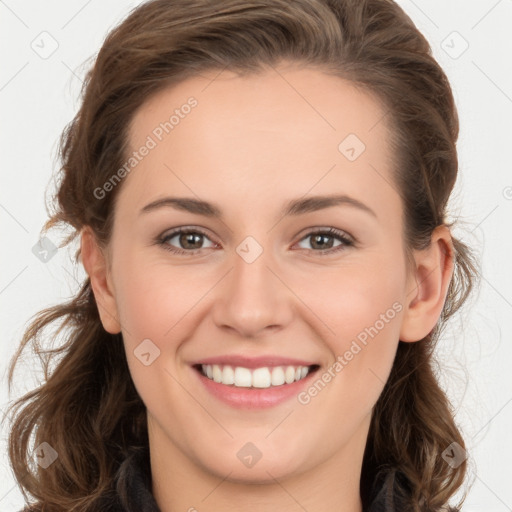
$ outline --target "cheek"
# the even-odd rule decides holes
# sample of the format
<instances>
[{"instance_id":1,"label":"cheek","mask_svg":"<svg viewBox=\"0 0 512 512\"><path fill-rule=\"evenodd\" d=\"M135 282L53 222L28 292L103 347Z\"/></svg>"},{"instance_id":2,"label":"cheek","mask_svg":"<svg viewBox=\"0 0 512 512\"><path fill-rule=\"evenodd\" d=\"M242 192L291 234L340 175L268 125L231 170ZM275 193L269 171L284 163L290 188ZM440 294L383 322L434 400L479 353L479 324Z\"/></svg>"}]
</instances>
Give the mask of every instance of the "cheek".
<instances>
[{"instance_id":1,"label":"cheek","mask_svg":"<svg viewBox=\"0 0 512 512\"><path fill-rule=\"evenodd\" d=\"M116 283L116 296L128 365L136 388L150 411L163 411L170 410L172 404L180 404L183 400L183 390L175 385L175 378L179 378L176 367L176 356L180 345L192 329L190 319L194 313L194 306L207 290L207 285L193 271L191 266L173 268L134 256L130 258L125 258L117 268Z\"/></svg>"},{"instance_id":2,"label":"cheek","mask_svg":"<svg viewBox=\"0 0 512 512\"><path fill-rule=\"evenodd\" d=\"M340 421L347 422L347 411L351 411L351 416L356 422L370 412L385 384L392 366L398 344L403 311L403 290L405 279L404 269L398 264L392 264L393 258L389 259L389 265L384 264L381 257L380 264L334 272L324 281L330 284L323 287L312 279L306 301L332 332L324 338L331 357L328 368L317 375L314 386L305 392L302 403L316 402L311 411L323 404L330 404L333 415ZM314 412L320 416L320 411Z\"/></svg>"},{"instance_id":3,"label":"cheek","mask_svg":"<svg viewBox=\"0 0 512 512\"><path fill-rule=\"evenodd\" d=\"M388 336L390 320L396 326L395 333L399 333L397 315L403 308L403 292L405 285L405 271L402 267L402 262L390 255L385 262L382 254L375 257L371 257L362 263L349 264L331 269L327 273L324 268L316 275L312 272L305 276L299 286L293 287L298 295L317 317L317 324L321 321L328 329L329 333L325 338L333 352L340 354L346 351L351 340L359 338L363 343L368 336L367 328L375 334L375 326L379 332L385 328L384 338Z\"/></svg>"},{"instance_id":4,"label":"cheek","mask_svg":"<svg viewBox=\"0 0 512 512\"><path fill-rule=\"evenodd\" d=\"M116 292L118 311L123 328L132 344L145 338L153 339L156 345L171 342L173 335L179 327L181 321L193 310L194 306L210 287L208 280L190 266L171 268L167 265L157 264L134 260L132 264L127 261L123 267L119 267L118 282L116 286Z\"/></svg>"},{"instance_id":5,"label":"cheek","mask_svg":"<svg viewBox=\"0 0 512 512\"><path fill-rule=\"evenodd\" d=\"M384 310L388 323L380 319L368 322L366 318L374 318L375 308L360 309L360 314L357 318L353 316L350 321L350 328L344 329L347 323L338 322L339 334L330 346L333 355L332 360L328 367L317 372L309 387L299 394L297 398L302 411L300 418L305 422L314 425L306 436L311 439L329 439L329 447L318 445L316 457L323 458L333 446L346 445L353 436L361 432L361 426L367 422L389 376L393 363L399 339L400 305L397 301L394 306ZM359 321L360 326L354 325Z\"/></svg>"}]
</instances>

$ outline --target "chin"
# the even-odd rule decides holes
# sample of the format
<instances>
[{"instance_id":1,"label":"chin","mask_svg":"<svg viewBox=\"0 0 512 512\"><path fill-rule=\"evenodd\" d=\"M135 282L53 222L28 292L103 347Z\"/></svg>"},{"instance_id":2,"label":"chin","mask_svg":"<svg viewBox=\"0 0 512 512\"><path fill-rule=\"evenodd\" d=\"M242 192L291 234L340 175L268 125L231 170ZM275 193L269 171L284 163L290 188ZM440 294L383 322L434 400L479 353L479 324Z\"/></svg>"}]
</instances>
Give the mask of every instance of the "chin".
<instances>
[{"instance_id":1,"label":"chin","mask_svg":"<svg viewBox=\"0 0 512 512\"><path fill-rule=\"evenodd\" d=\"M231 444L237 445L215 453L209 453L208 461L203 457L200 462L209 472L233 482L252 484L260 484L275 483L275 479L281 479L296 475L308 470L311 462L304 458L304 447L297 446L289 447L289 450L279 449L267 441L248 442L235 441Z\"/></svg>"}]
</instances>

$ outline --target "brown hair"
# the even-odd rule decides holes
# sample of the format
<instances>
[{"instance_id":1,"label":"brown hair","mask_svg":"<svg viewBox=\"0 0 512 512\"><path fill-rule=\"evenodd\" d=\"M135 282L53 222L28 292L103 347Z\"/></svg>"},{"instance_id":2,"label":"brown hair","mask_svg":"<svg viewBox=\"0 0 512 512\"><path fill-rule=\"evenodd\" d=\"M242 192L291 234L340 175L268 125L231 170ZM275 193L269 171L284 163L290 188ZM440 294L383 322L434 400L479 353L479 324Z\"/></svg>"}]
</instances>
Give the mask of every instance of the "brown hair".
<instances>
[{"instance_id":1,"label":"brown hair","mask_svg":"<svg viewBox=\"0 0 512 512\"><path fill-rule=\"evenodd\" d=\"M286 59L347 79L375 96L384 104L391 131L397 186L404 204L405 243L408 252L428 246L434 227L445 224L446 205L457 176L458 117L448 79L432 55L429 44L402 9L391 0L250 0L153 0L139 6L109 34L85 79L80 110L62 134L59 149L62 165L55 209L42 231L63 223L75 228L60 247L73 241L85 225L91 226L101 244L109 243L115 200L122 183L100 200L94 194L126 160L127 130L136 110L154 93L206 70L229 70L253 74ZM9 367L9 393L16 363L29 341L41 359L45 374L45 382L10 405L15 410L9 438L9 458L25 499L28 491L37 501L34 511L93 511L110 492L128 448L147 446L146 409L133 384L125 357L121 335L111 335L103 329L88 277L73 300L42 310L33 318ZM445 321L460 308L471 290L476 273L475 258L462 242L454 238L455 271L441 316L434 330L419 343L399 343L393 370L374 409L362 470L361 495L366 508L372 483L385 473L398 472L408 511L436 511L444 507L464 481L466 462L452 469L440 455L453 441L465 447L448 401L433 372L433 350ZM47 441L58 453L57 464L31 472L27 453L33 430L36 446ZM59 319L64 343L56 349L42 350L37 341L45 328Z\"/></svg>"}]
</instances>

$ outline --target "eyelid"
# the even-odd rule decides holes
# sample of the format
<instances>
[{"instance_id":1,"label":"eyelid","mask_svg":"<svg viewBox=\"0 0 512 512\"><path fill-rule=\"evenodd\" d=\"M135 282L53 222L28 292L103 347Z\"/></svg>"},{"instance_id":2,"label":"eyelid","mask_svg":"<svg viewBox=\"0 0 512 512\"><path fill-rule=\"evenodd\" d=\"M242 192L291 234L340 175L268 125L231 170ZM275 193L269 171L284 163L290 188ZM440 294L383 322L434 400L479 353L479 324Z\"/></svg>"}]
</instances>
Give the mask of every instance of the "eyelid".
<instances>
[{"instance_id":1,"label":"eyelid","mask_svg":"<svg viewBox=\"0 0 512 512\"><path fill-rule=\"evenodd\" d=\"M309 254L318 254L328 256L334 256L339 254L340 252L356 246L356 239L345 231L334 227L321 227L317 226L309 229L304 233L302 233L299 239L294 245L294 246L311 236L316 234L323 235L337 239L341 242L339 245L331 248L315 250L316 249L304 249Z\"/></svg>"},{"instance_id":2,"label":"eyelid","mask_svg":"<svg viewBox=\"0 0 512 512\"><path fill-rule=\"evenodd\" d=\"M306 232L301 232L295 236L300 236L299 241L308 236L312 234L327 234L330 236L336 236L341 238L345 238L352 243L356 244L356 239L354 237L344 230L332 227L333 226L315 226L311 228L307 228Z\"/></svg>"},{"instance_id":3,"label":"eyelid","mask_svg":"<svg viewBox=\"0 0 512 512\"><path fill-rule=\"evenodd\" d=\"M162 245L164 249L174 253L180 254L194 254L204 249L205 248L188 250L177 247L171 246L166 242L177 235L185 233L197 233L202 235L214 244L217 244L204 229L197 226L182 226L170 230L165 232L157 237L155 241L158 244Z\"/></svg>"},{"instance_id":4,"label":"eyelid","mask_svg":"<svg viewBox=\"0 0 512 512\"><path fill-rule=\"evenodd\" d=\"M196 232L201 234L208 238L210 238L209 234L203 228L193 225L188 226L182 226L171 229L163 232L158 238L160 239L169 238L178 234L191 232L196 233Z\"/></svg>"},{"instance_id":5,"label":"eyelid","mask_svg":"<svg viewBox=\"0 0 512 512\"><path fill-rule=\"evenodd\" d=\"M345 231L334 227L326 227L317 226L306 229L308 230L297 234L294 238L301 236L294 245L295 246L309 236L316 234L326 235L330 237L338 238L342 243L334 248L316 250L312 249L304 249L310 253L327 254L332 254L356 245L357 241L354 237ZM203 248L186 250L178 247L171 246L166 242L177 235L185 233L197 233L202 235L214 244L218 245L202 227L193 226L182 226L174 228L164 233L156 238L155 243L163 246L164 250L177 254L185 254L194 255L206 248Z\"/></svg>"}]
</instances>

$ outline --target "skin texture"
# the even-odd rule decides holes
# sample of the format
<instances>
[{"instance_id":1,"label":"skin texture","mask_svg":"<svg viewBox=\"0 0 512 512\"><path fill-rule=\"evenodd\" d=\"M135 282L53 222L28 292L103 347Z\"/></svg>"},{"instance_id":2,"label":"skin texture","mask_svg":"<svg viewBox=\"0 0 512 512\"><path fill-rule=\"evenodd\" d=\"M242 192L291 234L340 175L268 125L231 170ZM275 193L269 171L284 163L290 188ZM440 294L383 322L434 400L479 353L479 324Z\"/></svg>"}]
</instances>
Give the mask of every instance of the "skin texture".
<instances>
[{"instance_id":1,"label":"skin texture","mask_svg":"<svg viewBox=\"0 0 512 512\"><path fill-rule=\"evenodd\" d=\"M104 327L110 333L122 332L131 376L147 409L154 496L163 512L179 510L218 511L322 510L360 511L359 479L371 412L389 374L399 340L413 343L431 332L439 317L453 270L453 252L448 228L436 228L429 249L414 252L415 268L408 272L404 255L402 205L392 178L385 112L374 98L348 82L315 69L283 64L256 75L240 77L228 71L194 77L149 99L137 112L130 127L131 150L139 148L158 125L192 96L199 102L123 180L116 205L112 239L107 249L100 250L88 226L82 232L82 261L89 275ZM318 363L320 377L366 328L373 326L395 303L400 309L307 405L293 398L277 406L258 410L235 409L213 397L203 388L191 364L207 357L229 354L290 356ZM372 209L376 216L346 204L284 218L280 211L289 200L336 193L351 196ZM215 203L223 213L221 220L168 207L141 214L144 205L166 196L190 197ZM165 244L190 252L175 255L154 241L174 228L195 226L207 234L187 249L176 235ZM311 234L333 227L354 238L354 245L344 245L336 236L324 239L328 249L343 249L324 255ZM357 159L350 161L337 147L352 132L367 146ZM264 251L250 264L235 250L248 235L254 238ZM161 351L158 357L146 367L133 352L147 338ZM249 441L263 454L252 468L243 465L236 454Z\"/></svg>"}]
</instances>

